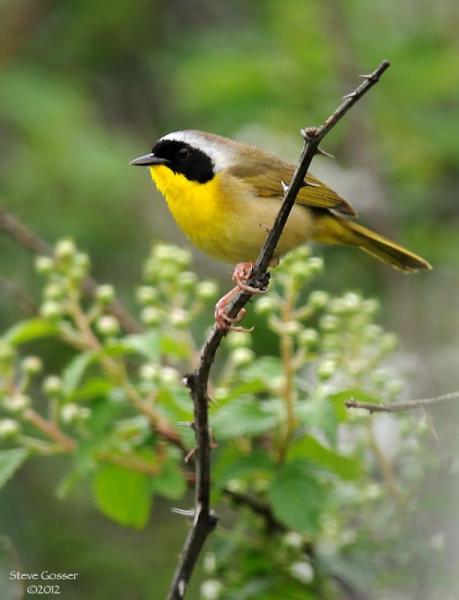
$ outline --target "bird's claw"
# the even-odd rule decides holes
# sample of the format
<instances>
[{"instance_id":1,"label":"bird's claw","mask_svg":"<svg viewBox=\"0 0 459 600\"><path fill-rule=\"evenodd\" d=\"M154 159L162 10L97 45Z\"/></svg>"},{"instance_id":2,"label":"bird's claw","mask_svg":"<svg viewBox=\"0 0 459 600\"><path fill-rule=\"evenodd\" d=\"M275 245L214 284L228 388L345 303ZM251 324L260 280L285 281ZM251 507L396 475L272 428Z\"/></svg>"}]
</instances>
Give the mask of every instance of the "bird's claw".
<instances>
[{"instance_id":1,"label":"bird's claw","mask_svg":"<svg viewBox=\"0 0 459 600\"><path fill-rule=\"evenodd\" d=\"M252 295L263 293L267 290L251 286L246 283L250 276L253 267L253 263L248 263L238 263L234 269L232 278L237 285L221 298L216 305L215 312L215 319L217 328L224 333L231 331L244 332L249 332L253 331L253 327L249 329L240 327L234 325L242 320L246 314L246 310L242 308L235 317L231 317L225 312L228 305L241 290Z\"/></svg>"}]
</instances>

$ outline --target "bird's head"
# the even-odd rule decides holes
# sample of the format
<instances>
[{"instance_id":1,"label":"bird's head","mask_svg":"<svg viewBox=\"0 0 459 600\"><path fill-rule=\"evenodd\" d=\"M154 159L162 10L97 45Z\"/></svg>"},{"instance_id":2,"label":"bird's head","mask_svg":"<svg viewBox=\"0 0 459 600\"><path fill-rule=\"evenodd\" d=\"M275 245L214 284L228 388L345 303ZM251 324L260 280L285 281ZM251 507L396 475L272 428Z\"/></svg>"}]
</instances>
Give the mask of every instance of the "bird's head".
<instances>
[{"instance_id":1,"label":"bird's head","mask_svg":"<svg viewBox=\"0 0 459 600\"><path fill-rule=\"evenodd\" d=\"M185 176L188 180L203 183L211 180L216 174L232 165L234 158L234 142L213 134L192 130L185 130L167 134L159 139L154 145L150 153L132 160L129 164L137 166L147 166L153 169L158 166L165 166L175 173Z\"/></svg>"}]
</instances>

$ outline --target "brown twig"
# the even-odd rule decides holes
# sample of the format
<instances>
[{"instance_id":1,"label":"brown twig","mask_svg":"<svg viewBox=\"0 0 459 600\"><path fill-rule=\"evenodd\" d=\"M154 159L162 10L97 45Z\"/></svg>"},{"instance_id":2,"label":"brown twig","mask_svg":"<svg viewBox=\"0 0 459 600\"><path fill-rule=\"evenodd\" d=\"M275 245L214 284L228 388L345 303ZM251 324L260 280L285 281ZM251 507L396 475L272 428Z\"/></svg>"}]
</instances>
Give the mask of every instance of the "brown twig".
<instances>
[{"instance_id":1,"label":"brown twig","mask_svg":"<svg viewBox=\"0 0 459 600\"><path fill-rule=\"evenodd\" d=\"M32 253L39 255L52 256L53 250L51 246L31 229L0 206L0 233L4 233L17 243ZM118 300L114 300L107 309L110 312L117 318L124 330L128 333L139 333L143 330L139 324ZM89 277L84 280L83 284L84 292L93 297L99 284L95 279Z\"/></svg>"},{"instance_id":2,"label":"brown twig","mask_svg":"<svg viewBox=\"0 0 459 600\"><path fill-rule=\"evenodd\" d=\"M211 439L208 422L208 383L210 370L224 333L214 325L202 348L199 367L185 379L194 405L194 426L196 438L196 482L194 516L193 524L184 545L181 556L166 600L182 600L185 596L187 586L200 553L208 536L216 525L217 519L210 507L210 445ZM267 270L272 259L278 242L299 191L304 185L305 177L313 158L319 151L319 143L356 102L374 85L389 66L389 62L384 60L373 73L363 76L364 81L355 91L347 95L339 107L319 128L313 127L302 130L304 145L301 156L289 186L285 190L282 205L254 266L248 282L249 286L261 289L265 288L269 277ZM246 292L239 292L227 310L227 316L234 318L248 302L252 296Z\"/></svg>"},{"instance_id":3,"label":"brown twig","mask_svg":"<svg viewBox=\"0 0 459 600\"><path fill-rule=\"evenodd\" d=\"M433 398L420 399L397 403L389 404L380 404L363 402L359 402L352 399L346 401L344 405L348 408L359 408L368 410L370 413L379 412L400 412L417 409L424 409L424 408L438 405L448 401L459 399L459 392L454 392Z\"/></svg>"}]
</instances>

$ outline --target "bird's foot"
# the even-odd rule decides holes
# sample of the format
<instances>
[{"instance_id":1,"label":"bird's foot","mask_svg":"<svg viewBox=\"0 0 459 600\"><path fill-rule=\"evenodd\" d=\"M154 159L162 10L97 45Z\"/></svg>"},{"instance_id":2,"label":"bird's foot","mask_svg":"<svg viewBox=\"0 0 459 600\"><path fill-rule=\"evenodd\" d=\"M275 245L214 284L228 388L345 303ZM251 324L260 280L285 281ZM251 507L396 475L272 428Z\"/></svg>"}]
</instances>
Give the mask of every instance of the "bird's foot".
<instances>
[{"instance_id":1,"label":"bird's foot","mask_svg":"<svg viewBox=\"0 0 459 600\"><path fill-rule=\"evenodd\" d=\"M217 327L226 334L228 331L251 332L253 328L248 329L235 326L235 324L242 320L247 312L243 307L239 312L236 317L230 317L226 312L226 308L240 291L253 295L265 292L267 285L263 288L256 288L247 284L249 278L254 264L248 261L247 263L238 263L234 269L232 278L237 285L221 298L217 304L215 310L215 318Z\"/></svg>"},{"instance_id":2,"label":"bird's foot","mask_svg":"<svg viewBox=\"0 0 459 600\"><path fill-rule=\"evenodd\" d=\"M237 264L234 268L232 278L236 285L239 289L246 292L250 294L258 294L266 292L266 288L258 288L248 285L247 282L251 274L253 267L253 262L243 262Z\"/></svg>"},{"instance_id":3,"label":"bird's foot","mask_svg":"<svg viewBox=\"0 0 459 600\"><path fill-rule=\"evenodd\" d=\"M241 332L250 331L253 329L248 330L244 328L235 326L235 324L242 320L246 314L246 310L242 308L236 317L230 317L226 312L227 307L241 289L237 285L221 298L217 303L215 309L215 319L217 327L220 331L226 333L229 331L237 331Z\"/></svg>"}]
</instances>

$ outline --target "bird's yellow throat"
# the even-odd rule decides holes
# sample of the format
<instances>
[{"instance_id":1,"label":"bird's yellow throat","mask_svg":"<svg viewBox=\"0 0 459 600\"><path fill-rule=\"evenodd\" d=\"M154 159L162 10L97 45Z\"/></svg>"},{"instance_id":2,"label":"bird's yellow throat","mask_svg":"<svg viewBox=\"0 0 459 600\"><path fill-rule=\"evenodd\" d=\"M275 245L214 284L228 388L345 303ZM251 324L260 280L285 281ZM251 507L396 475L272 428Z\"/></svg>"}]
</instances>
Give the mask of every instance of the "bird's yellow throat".
<instances>
[{"instance_id":1,"label":"bird's yellow throat","mask_svg":"<svg viewBox=\"0 0 459 600\"><path fill-rule=\"evenodd\" d=\"M225 200L221 190L220 183L218 175L205 183L191 181L179 173L175 173L167 167L159 165L150 167L150 174L158 190L162 193L175 220L184 233L199 247L205 251L212 251L209 247L212 238L219 235L218 229L222 228L222 217L224 222Z\"/></svg>"}]
</instances>

